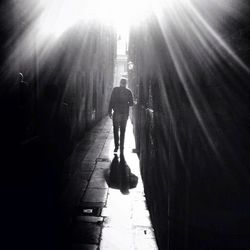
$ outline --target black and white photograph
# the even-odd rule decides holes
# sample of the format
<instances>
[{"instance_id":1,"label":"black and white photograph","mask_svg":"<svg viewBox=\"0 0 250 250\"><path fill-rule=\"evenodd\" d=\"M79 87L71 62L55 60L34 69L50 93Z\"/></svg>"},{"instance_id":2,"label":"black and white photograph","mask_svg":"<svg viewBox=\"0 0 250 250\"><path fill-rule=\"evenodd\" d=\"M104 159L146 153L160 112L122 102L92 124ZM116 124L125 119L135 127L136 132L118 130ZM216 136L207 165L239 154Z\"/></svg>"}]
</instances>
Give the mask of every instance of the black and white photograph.
<instances>
[{"instance_id":1,"label":"black and white photograph","mask_svg":"<svg viewBox=\"0 0 250 250\"><path fill-rule=\"evenodd\" d=\"M5 250L232 250L250 250L250 0L1 0L0 8L0 249Z\"/></svg>"}]
</instances>

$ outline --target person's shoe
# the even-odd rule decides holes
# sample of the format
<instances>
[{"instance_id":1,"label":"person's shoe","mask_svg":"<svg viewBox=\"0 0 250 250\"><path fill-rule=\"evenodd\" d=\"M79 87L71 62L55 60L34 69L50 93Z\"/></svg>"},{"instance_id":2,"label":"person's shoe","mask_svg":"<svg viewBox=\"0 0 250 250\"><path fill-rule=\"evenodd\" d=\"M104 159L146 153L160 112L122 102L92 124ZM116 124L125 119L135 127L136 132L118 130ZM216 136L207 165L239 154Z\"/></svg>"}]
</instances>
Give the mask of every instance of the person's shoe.
<instances>
[{"instance_id":1,"label":"person's shoe","mask_svg":"<svg viewBox=\"0 0 250 250\"><path fill-rule=\"evenodd\" d=\"M118 147L115 147L114 152L116 153L118 151Z\"/></svg>"}]
</instances>

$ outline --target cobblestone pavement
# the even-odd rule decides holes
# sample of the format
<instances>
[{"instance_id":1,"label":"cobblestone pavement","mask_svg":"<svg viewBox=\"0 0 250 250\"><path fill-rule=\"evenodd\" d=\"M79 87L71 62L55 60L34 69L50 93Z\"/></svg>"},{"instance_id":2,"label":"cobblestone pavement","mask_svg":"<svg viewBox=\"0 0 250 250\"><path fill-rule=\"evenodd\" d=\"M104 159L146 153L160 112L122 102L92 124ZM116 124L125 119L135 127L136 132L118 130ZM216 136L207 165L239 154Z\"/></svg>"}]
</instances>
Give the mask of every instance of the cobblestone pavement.
<instances>
[{"instance_id":1,"label":"cobblestone pavement","mask_svg":"<svg viewBox=\"0 0 250 250\"><path fill-rule=\"evenodd\" d=\"M64 173L65 185L62 199L68 219L70 249L75 250L90 250L94 249L107 250L151 250L158 249L155 242L154 233L150 220L148 211L146 207L142 181L141 181L138 156L132 152L135 146L132 126L129 120L128 122L125 141L125 147L123 157L118 150L116 157L113 152L114 146L112 128L112 122L109 118L105 118L93 129L87 133L83 140L78 145L69 160L68 167Z\"/></svg>"}]
</instances>

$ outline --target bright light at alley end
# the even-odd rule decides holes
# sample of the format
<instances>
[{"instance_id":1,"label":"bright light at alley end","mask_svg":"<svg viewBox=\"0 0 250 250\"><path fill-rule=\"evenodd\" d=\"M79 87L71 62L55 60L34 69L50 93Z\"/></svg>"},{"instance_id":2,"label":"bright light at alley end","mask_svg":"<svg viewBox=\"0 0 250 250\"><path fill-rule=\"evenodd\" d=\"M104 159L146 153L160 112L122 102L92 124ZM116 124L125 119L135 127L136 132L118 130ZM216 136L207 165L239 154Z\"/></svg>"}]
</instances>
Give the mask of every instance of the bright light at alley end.
<instances>
[{"instance_id":1,"label":"bright light at alley end","mask_svg":"<svg viewBox=\"0 0 250 250\"><path fill-rule=\"evenodd\" d=\"M220 21L225 19L224 15L236 16L240 14L241 1L235 0L178 0L62 0L25 0L27 1L34 2L35 5L39 5L40 11L36 28L40 37L58 37L65 31L80 21L95 21L100 23L114 26L117 29L118 33L127 33L130 27L137 26L153 17L156 17L160 23L164 20L170 23L174 23L175 27L188 26L193 15L201 14L195 6L201 7L203 9L208 10L204 12L210 14L206 16L206 21L210 22L216 26ZM189 23L185 20L189 16ZM201 23L202 19L198 22Z\"/></svg>"},{"instance_id":2,"label":"bright light at alley end","mask_svg":"<svg viewBox=\"0 0 250 250\"><path fill-rule=\"evenodd\" d=\"M39 25L40 34L45 36L52 35L56 37L60 36L62 33L75 24L81 21L97 21L105 24L114 26L118 31L120 33L124 33L128 32L129 26L137 24L146 18L150 9L150 0L125 0L127 1L119 0L63 0L65 1L57 0L40 0L40 4L42 12L40 18L38 25Z\"/></svg>"}]
</instances>

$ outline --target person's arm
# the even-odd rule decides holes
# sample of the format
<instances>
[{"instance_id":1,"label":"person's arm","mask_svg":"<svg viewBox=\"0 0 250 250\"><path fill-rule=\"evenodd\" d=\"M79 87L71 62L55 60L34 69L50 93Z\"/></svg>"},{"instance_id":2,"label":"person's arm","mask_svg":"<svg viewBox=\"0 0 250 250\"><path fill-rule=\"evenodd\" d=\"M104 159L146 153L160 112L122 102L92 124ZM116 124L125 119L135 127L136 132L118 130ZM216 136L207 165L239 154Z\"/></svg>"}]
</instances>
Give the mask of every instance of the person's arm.
<instances>
[{"instance_id":1,"label":"person's arm","mask_svg":"<svg viewBox=\"0 0 250 250\"><path fill-rule=\"evenodd\" d=\"M114 97L114 89L113 89L110 100L109 104L108 113L110 118L112 118L112 112Z\"/></svg>"},{"instance_id":2,"label":"person's arm","mask_svg":"<svg viewBox=\"0 0 250 250\"><path fill-rule=\"evenodd\" d=\"M129 89L129 103L128 101L129 105L129 106L133 106L134 102L133 101L133 96L131 91Z\"/></svg>"}]
</instances>

